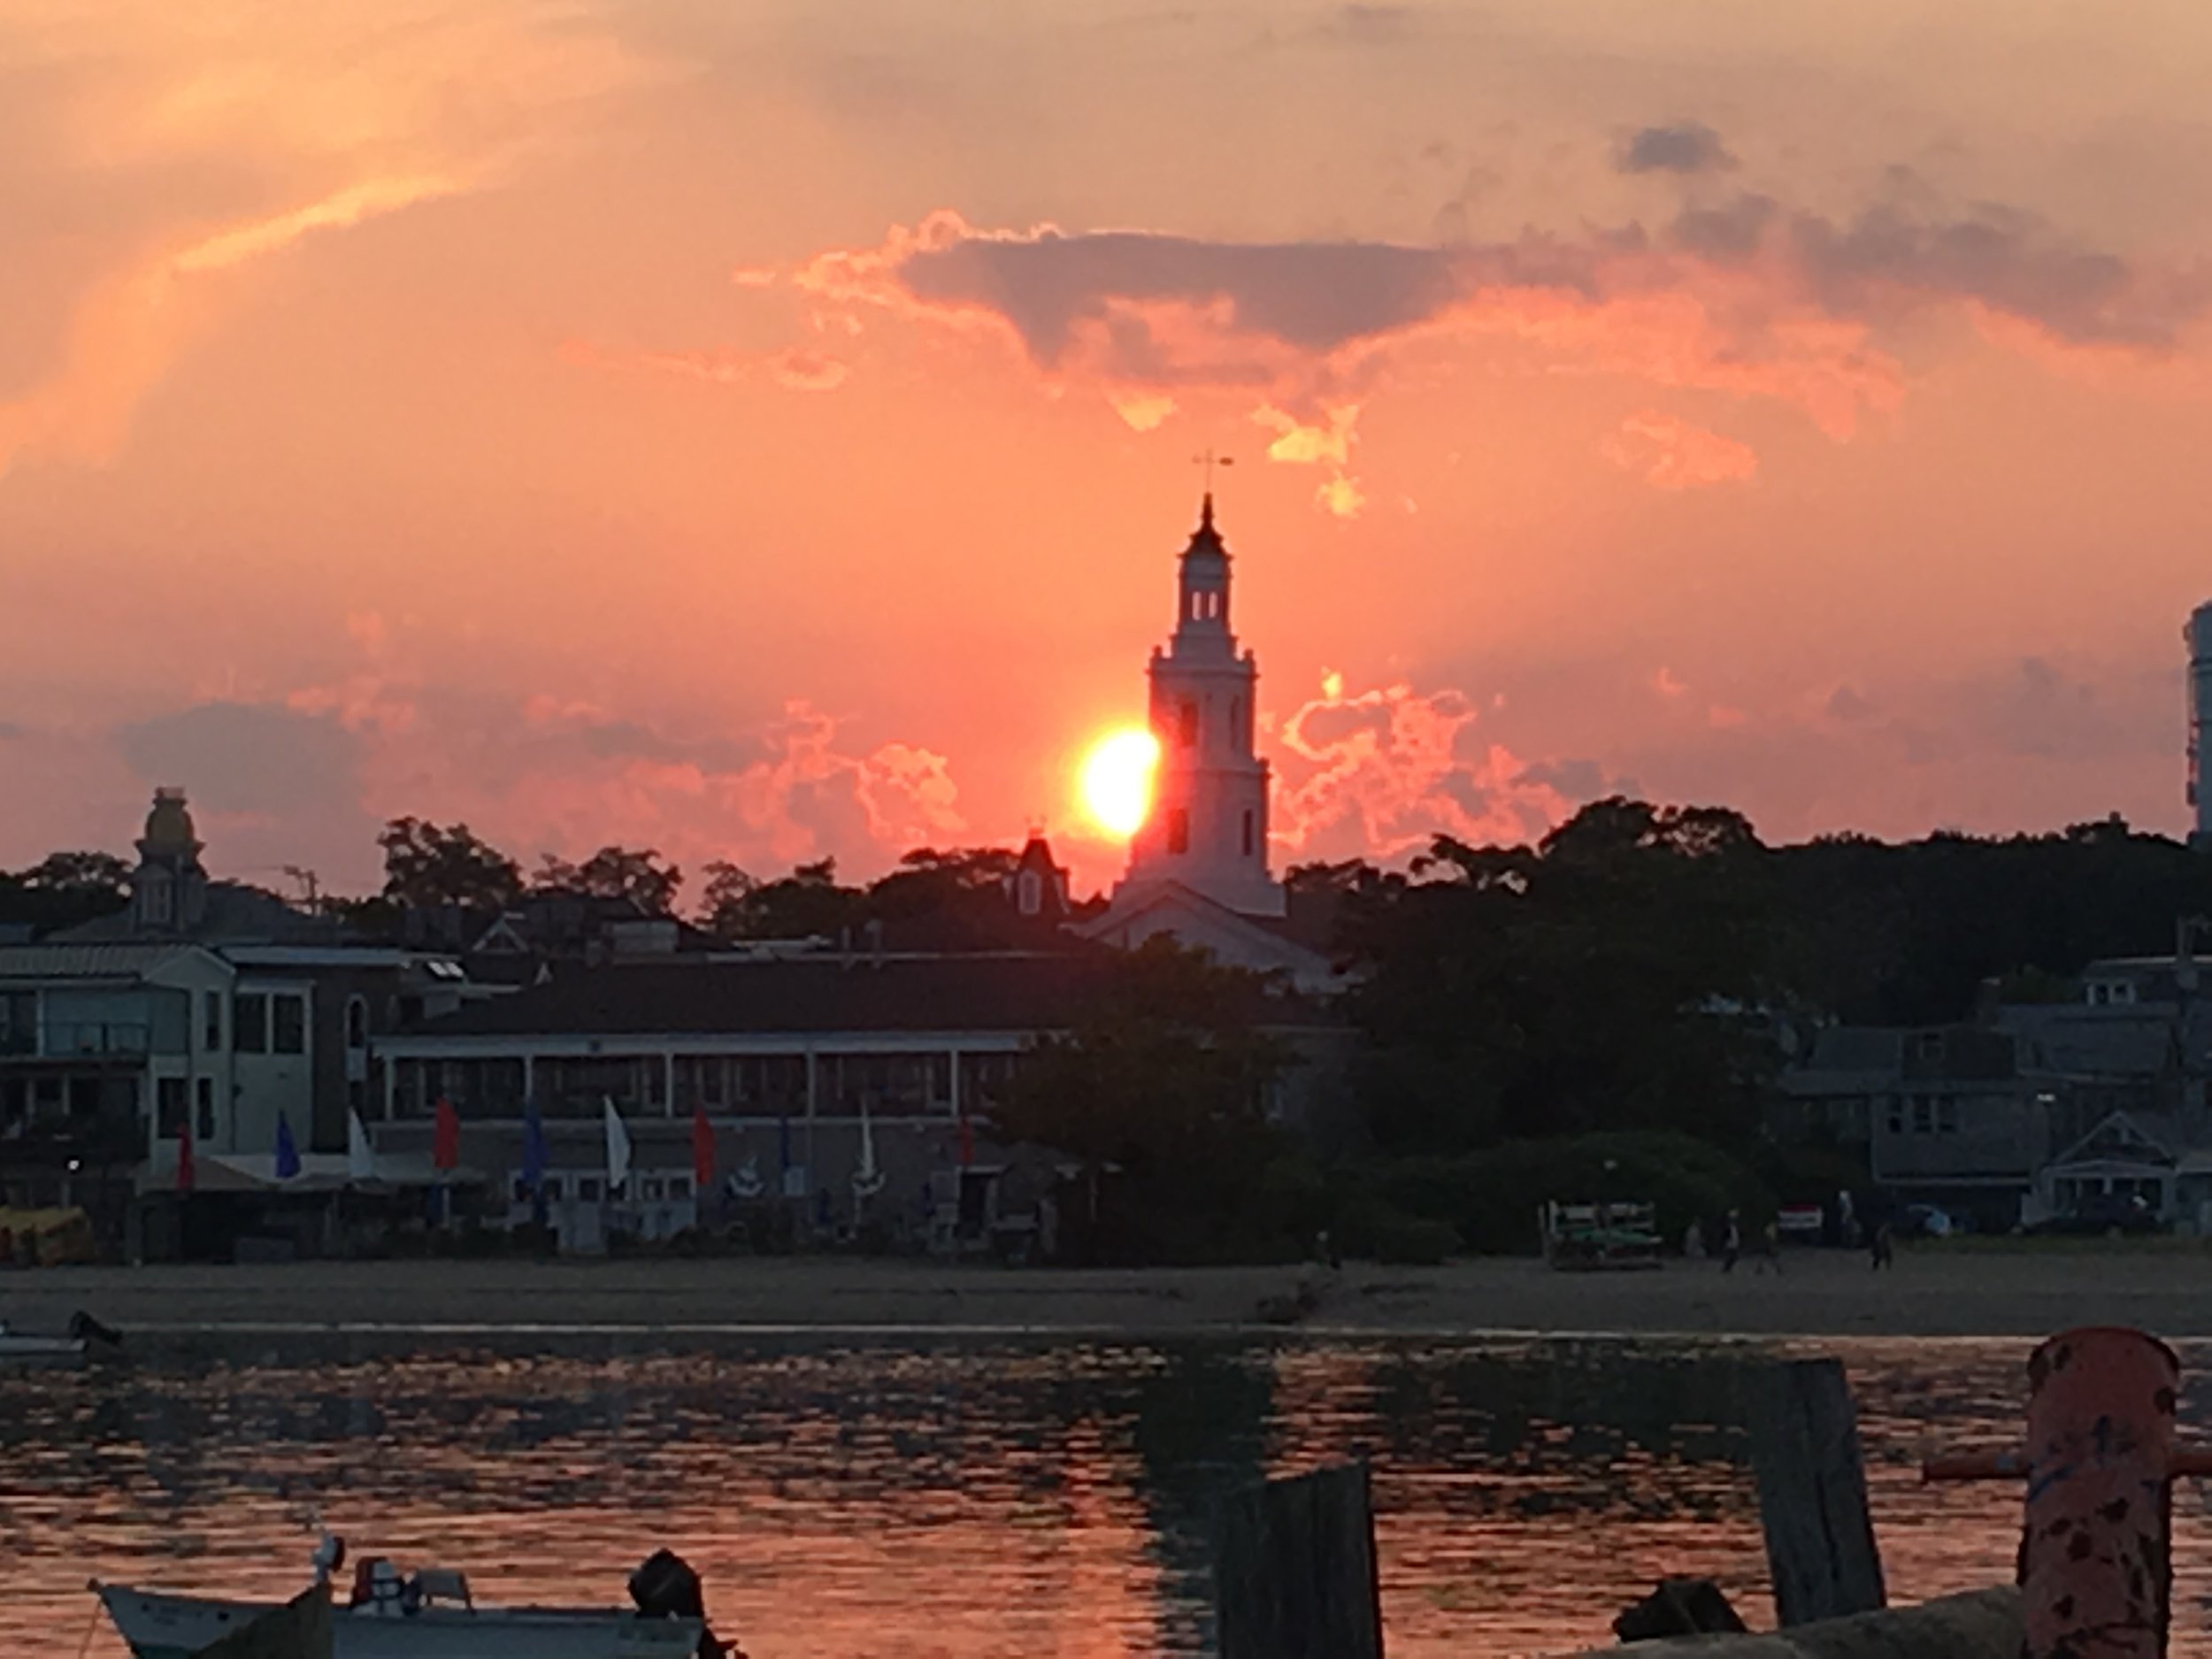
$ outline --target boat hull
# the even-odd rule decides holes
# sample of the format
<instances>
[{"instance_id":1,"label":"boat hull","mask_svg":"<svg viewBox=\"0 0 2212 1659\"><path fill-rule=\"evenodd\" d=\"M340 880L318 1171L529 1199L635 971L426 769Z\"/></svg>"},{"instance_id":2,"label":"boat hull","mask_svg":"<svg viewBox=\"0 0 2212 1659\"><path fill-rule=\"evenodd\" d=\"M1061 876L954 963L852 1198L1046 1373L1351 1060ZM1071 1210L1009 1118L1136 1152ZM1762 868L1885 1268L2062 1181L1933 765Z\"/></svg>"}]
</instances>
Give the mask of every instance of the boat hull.
<instances>
[{"instance_id":1,"label":"boat hull","mask_svg":"<svg viewBox=\"0 0 2212 1659\"><path fill-rule=\"evenodd\" d=\"M90 1345L80 1339L39 1337L0 1332L0 1369L12 1370L27 1369L80 1368L87 1364Z\"/></svg>"},{"instance_id":2,"label":"boat hull","mask_svg":"<svg viewBox=\"0 0 2212 1659\"><path fill-rule=\"evenodd\" d=\"M620 1610L526 1608L479 1609L434 1607L403 1617L387 1617L339 1608L333 1614L333 1659L693 1659L703 1628L698 1619L646 1620ZM187 1659L273 1609L278 1604L180 1595L111 1586L98 1588L108 1615L137 1659Z\"/></svg>"}]
</instances>

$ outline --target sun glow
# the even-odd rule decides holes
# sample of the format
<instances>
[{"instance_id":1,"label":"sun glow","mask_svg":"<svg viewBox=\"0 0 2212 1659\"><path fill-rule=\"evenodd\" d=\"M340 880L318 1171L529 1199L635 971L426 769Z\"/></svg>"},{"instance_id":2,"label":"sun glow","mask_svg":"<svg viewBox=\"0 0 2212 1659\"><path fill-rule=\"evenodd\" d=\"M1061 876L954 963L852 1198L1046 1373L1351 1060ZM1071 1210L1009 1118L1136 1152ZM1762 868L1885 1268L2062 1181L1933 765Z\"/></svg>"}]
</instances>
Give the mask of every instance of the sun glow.
<instances>
[{"instance_id":1,"label":"sun glow","mask_svg":"<svg viewBox=\"0 0 2212 1659\"><path fill-rule=\"evenodd\" d=\"M1085 810L1097 825L1118 837L1130 837L1141 826L1150 809L1154 777L1160 757L1160 743L1151 732L1140 726L1110 732L1095 741L1086 756L1080 772L1080 795Z\"/></svg>"}]
</instances>

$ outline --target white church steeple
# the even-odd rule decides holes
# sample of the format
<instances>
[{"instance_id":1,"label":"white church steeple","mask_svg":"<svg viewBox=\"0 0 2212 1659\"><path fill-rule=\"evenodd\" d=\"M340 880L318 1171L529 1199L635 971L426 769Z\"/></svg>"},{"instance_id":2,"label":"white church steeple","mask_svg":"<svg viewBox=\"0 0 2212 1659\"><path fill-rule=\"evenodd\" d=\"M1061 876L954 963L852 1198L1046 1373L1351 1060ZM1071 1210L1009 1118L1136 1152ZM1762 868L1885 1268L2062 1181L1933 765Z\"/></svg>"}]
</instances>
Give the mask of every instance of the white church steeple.
<instances>
[{"instance_id":1,"label":"white church steeple","mask_svg":"<svg viewBox=\"0 0 2212 1659\"><path fill-rule=\"evenodd\" d=\"M1252 652L1239 653L1230 625L1230 558L1215 522L1210 490L1204 496L1199 525L1180 558L1177 625L1166 649L1155 650L1149 665L1151 726L1162 747L1153 811L1131 842L1130 865L1122 889L1156 881L1175 881L1242 915L1282 916L1286 906L1283 891L1269 876L1267 854L1268 765L1254 750L1254 709L1257 669Z\"/></svg>"}]
</instances>

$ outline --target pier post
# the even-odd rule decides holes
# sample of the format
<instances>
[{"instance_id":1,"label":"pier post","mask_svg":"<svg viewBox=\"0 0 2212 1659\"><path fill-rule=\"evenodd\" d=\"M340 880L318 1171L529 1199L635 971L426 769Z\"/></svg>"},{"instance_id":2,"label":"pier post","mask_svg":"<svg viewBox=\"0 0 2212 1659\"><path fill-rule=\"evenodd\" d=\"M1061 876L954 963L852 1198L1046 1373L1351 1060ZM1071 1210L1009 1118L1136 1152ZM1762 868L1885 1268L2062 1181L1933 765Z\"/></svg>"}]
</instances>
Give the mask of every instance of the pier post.
<instances>
[{"instance_id":1,"label":"pier post","mask_svg":"<svg viewBox=\"0 0 2212 1659\"><path fill-rule=\"evenodd\" d=\"M2163 1659L2168 1644L2171 1579L2171 1484L2176 1478L2212 1476L2212 1453L2175 1444L2179 1363L2172 1349L2143 1332L2117 1327L2088 1327L2063 1333L2041 1344L2031 1356L2027 1439L2017 1451L1942 1455L1927 1460L1926 1479L2025 1479L2026 1494L2018 1572L2025 1625L2024 1659L2057 1659L2093 1651L2104 1659Z\"/></svg>"},{"instance_id":2,"label":"pier post","mask_svg":"<svg viewBox=\"0 0 2212 1659\"><path fill-rule=\"evenodd\" d=\"M1382 1659L1382 1639L1368 1467L1360 1462L1333 1466L1228 1494L1217 1510L1213 1542L1218 1640L1220 1659Z\"/></svg>"},{"instance_id":3,"label":"pier post","mask_svg":"<svg viewBox=\"0 0 2212 1659\"><path fill-rule=\"evenodd\" d=\"M1778 1624L1784 1628L1880 1609L1886 1601L1878 1553L1870 1518L1855 1410L1843 1366L1832 1357L1785 1362L1754 1374L1747 1405L1752 1454Z\"/></svg>"}]
</instances>

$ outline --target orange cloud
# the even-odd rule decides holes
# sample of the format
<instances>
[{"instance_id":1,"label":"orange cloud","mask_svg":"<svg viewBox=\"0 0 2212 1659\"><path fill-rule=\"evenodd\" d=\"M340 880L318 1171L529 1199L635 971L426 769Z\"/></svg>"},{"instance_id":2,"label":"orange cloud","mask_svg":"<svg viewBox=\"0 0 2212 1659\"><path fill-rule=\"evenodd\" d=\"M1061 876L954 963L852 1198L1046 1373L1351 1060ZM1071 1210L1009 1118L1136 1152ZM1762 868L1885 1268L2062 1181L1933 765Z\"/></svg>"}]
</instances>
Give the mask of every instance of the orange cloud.
<instances>
[{"instance_id":1,"label":"orange cloud","mask_svg":"<svg viewBox=\"0 0 2212 1659\"><path fill-rule=\"evenodd\" d=\"M500 181L592 96L634 82L639 63L591 30L520 13L416 15L350 0L247 19L224 0L188 9L128 0L89 18L57 12L0 19L0 58L22 69L10 95L43 113L37 141L46 165L108 181L159 175L160 192L116 193L129 207L102 221L97 191L42 243L35 225L12 224L12 258L32 269L45 256L74 268L89 249L96 273L79 286L55 362L27 388L0 401L0 475L27 456L100 463L117 452L137 407L188 345L221 323L239 300L238 276L310 240Z\"/></svg>"},{"instance_id":2,"label":"orange cloud","mask_svg":"<svg viewBox=\"0 0 2212 1659\"><path fill-rule=\"evenodd\" d=\"M1302 704L1280 725L1275 839L1296 859L1363 856L1388 860L1423 849L1440 833L1473 842L1516 843L1537 838L1573 810L1552 769L1532 768L1501 744L1479 741L1478 710L1463 694L1449 688L1422 694L1403 682L1347 695L1340 675L1325 675L1321 695Z\"/></svg>"},{"instance_id":3,"label":"orange cloud","mask_svg":"<svg viewBox=\"0 0 2212 1659\"><path fill-rule=\"evenodd\" d=\"M1676 491L1750 480L1757 472L1757 455L1747 445L1656 411L1647 411L1630 417L1602 447L1605 457L1624 469L1638 473L1656 488Z\"/></svg>"}]
</instances>

